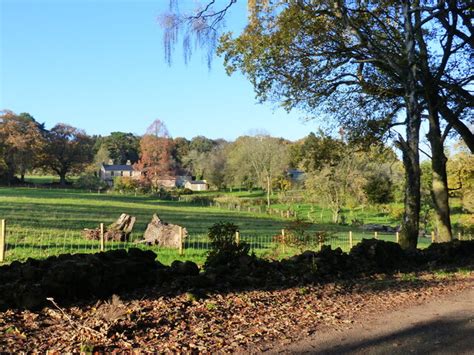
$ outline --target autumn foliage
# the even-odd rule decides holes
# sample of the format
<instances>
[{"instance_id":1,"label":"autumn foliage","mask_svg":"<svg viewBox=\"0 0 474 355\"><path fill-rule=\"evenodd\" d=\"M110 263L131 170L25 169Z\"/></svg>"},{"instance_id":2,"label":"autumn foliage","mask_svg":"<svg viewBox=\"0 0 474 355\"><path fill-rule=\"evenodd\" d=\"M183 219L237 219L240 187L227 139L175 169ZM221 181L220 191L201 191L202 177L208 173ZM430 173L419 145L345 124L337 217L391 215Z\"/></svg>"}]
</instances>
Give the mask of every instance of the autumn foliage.
<instances>
[{"instance_id":1,"label":"autumn foliage","mask_svg":"<svg viewBox=\"0 0 474 355\"><path fill-rule=\"evenodd\" d=\"M135 165L135 169L142 171L142 179L148 182L153 183L157 178L164 177L174 174L175 166L172 155L173 145L173 140L171 139L164 123L159 120L155 120L147 130L147 133L140 139L140 159Z\"/></svg>"}]
</instances>

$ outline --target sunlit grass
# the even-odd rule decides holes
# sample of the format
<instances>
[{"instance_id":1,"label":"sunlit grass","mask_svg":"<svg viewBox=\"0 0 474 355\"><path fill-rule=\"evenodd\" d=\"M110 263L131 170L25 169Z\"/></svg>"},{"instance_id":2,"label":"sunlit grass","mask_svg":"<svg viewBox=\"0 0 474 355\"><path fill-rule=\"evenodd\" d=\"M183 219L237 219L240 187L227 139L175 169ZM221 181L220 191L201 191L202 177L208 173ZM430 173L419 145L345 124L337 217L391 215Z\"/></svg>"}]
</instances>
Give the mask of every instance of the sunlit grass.
<instances>
[{"instance_id":1,"label":"sunlit grass","mask_svg":"<svg viewBox=\"0 0 474 355\"><path fill-rule=\"evenodd\" d=\"M128 244L107 243L105 249L127 247L150 248L156 252L160 261L167 264L176 259L182 260L189 259L200 263L204 262L209 246L206 234L209 227L219 221L231 222L240 226L241 240L250 243L252 252L260 256L276 258L283 258L307 249L320 249L319 243L314 243L298 248L291 246L282 246L274 241L274 236L280 234L282 229L287 228L289 220L278 215L222 209L215 207L205 207L177 201L164 201L153 197L140 195L100 194L70 189L24 188L0 188L0 219L7 219L7 262L31 258L41 258L62 253L90 253L99 251L99 242L85 239L81 233L84 228L96 228L102 223L108 225L115 221L122 212L138 217L131 240ZM183 226L187 229L189 236L184 245L184 255L179 255L177 250L162 249L134 243L142 237L147 225L155 212L165 221ZM323 214L322 222L317 220L311 225L310 230L328 232L325 244L329 244L334 248L339 247L344 251L350 251L349 231L352 231L353 245L365 238L373 238L375 234L349 225L343 226L330 223L330 211L314 206L311 210L309 205L295 205L294 208L304 217L305 211L317 216ZM386 216L371 210L366 210L364 222L394 225ZM395 242L395 233L387 234L379 234L378 238ZM430 244L430 238L420 238L419 247L424 247ZM233 192L241 195L245 193L257 196L262 192ZM274 205L276 209L286 209L287 205Z\"/></svg>"}]
</instances>

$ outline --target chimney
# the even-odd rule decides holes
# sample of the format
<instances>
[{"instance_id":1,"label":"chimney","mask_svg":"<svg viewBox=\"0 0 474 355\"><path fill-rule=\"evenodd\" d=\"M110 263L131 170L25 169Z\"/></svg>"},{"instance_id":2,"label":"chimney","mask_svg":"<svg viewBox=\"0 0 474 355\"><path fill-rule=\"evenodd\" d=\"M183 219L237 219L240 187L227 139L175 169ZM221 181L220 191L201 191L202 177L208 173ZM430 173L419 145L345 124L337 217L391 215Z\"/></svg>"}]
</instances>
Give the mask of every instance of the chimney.
<instances>
[{"instance_id":1,"label":"chimney","mask_svg":"<svg viewBox=\"0 0 474 355\"><path fill-rule=\"evenodd\" d=\"M130 160L127 160L126 165L132 165Z\"/></svg>"},{"instance_id":2,"label":"chimney","mask_svg":"<svg viewBox=\"0 0 474 355\"><path fill-rule=\"evenodd\" d=\"M114 163L113 159L109 159L108 164L109 165L114 165Z\"/></svg>"}]
</instances>

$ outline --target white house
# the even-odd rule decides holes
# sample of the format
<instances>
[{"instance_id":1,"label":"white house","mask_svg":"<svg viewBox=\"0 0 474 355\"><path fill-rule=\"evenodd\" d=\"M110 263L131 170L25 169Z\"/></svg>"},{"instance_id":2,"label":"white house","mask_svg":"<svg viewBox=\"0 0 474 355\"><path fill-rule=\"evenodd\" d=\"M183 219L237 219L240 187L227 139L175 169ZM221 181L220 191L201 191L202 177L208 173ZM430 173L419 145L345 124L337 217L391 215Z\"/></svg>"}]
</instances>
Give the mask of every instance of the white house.
<instances>
[{"instance_id":1,"label":"white house","mask_svg":"<svg viewBox=\"0 0 474 355\"><path fill-rule=\"evenodd\" d=\"M134 168L129 160L125 165L119 165L113 164L113 161L109 161L109 164L102 163L99 173L99 177L110 185L112 185L115 177L139 177L141 172L134 170Z\"/></svg>"},{"instance_id":2,"label":"white house","mask_svg":"<svg viewBox=\"0 0 474 355\"><path fill-rule=\"evenodd\" d=\"M196 180L194 181L189 181L185 182L184 187L189 189L193 191L204 191L208 190L209 187L206 181L207 180Z\"/></svg>"}]
</instances>

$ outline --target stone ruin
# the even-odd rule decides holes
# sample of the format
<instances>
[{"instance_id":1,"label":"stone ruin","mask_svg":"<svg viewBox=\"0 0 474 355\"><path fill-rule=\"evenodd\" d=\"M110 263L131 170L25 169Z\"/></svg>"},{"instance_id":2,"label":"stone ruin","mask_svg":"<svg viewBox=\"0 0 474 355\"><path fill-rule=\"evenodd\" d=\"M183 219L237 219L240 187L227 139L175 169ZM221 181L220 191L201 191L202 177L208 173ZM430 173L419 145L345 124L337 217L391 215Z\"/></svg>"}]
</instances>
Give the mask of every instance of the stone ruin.
<instances>
[{"instance_id":1,"label":"stone ruin","mask_svg":"<svg viewBox=\"0 0 474 355\"><path fill-rule=\"evenodd\" d=\"M108 226L104 228L104 241L113 241L128 242L135 223L136 222L136 218L127 214L123 213L115 222ZM100 240L100 227L95 229L84 229L83 234L87 239L94 240Z\"/></svg>"},{"instance_id":2,"label":"stone ruin","mask_svg":"<svg viewBox=\"0 0 474 355\"><path fill-rule=\"evenodd\" d=\"M187 235L187 230L181 226L167 223L161 220L157 214L154 214L151 221L148 225L144 235L144 239L137 242L138 243L145 243L149 245L157 245L161 247L170 248L174 248L179 249L184 241Z\"/></svg>"}]
</instances>

